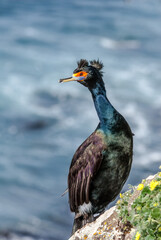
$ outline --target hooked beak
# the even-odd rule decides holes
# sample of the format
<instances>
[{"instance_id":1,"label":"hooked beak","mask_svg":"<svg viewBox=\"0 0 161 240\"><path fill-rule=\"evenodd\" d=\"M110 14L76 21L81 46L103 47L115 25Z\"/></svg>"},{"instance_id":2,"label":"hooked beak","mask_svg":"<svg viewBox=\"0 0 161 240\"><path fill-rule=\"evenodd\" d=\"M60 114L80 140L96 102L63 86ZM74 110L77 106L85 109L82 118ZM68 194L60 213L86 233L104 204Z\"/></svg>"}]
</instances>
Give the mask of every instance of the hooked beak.
<instances>
[{"instance_id":1,"label":"hooked beak","mask_svg":"<svg viewBox=\"0 0 161 240\"><path fill-rule=\"evenodd\" d=\"M73 76L68 78L64 78L59 80L60 84L62 82L67 82L74 81L83 82L86 76L78 76L77 72L76 74L73 74ZM87 74L88 73L84 74L87 75Z\"/></svg>"},{"instance_id":2,"label":"hooked beak","mask_svg":"<svg viewBox=\"0 0 161 240\"><path fill-rule=\"evenodd\" d=\"M59 80L60 84L62 82L64 82L77 81L77 78L75 77L71 77L67 78L64 78Z\"/></svg>"}]
</instances>

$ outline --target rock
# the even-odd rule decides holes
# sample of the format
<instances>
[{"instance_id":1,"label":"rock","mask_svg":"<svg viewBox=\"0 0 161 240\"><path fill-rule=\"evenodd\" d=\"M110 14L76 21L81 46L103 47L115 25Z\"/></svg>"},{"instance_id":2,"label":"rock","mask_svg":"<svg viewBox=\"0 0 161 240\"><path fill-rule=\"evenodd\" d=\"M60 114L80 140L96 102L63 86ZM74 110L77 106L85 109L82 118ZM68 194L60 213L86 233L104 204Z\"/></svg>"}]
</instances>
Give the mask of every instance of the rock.
<instances>
[{"instance_id":1,"label":"rock","mask_svg":"<svg viewBox=\"0 0 161 240\"><path fill-rule=\"evenodd\" d=\"M116 207L114 206L108 210L100 216L93 222L88 224L81 229L76 232L69 240L85 240L83 239L92 240L101 240L105 239L112 240L131 240L132 238L132 234L131 236L132 229L130 225L128 226L121 225L117 214L116 211Z\"/></svg>"},{"instance_id":2,"label":"rock","mask_svg":"<svg viewBox=\"0 0 161 240\"><path fill-rule=\"evenodd\" d=\"M121 222L116 211L116 206L113 207L106 211L93 222L85 225L85 226L77 231L74 235L69 238L69 240L102 240L106 239L111 240L132 240L133 237L136 232L136 231L131 225L129 222L126 225ZM139 191L135 190L132 195L130 199L128 204L130 209L133 202L139 195ZM148 184L152 179L154 179L155 175L154 176L150 176L144 181Z\"/></svg>"}]
</instances>

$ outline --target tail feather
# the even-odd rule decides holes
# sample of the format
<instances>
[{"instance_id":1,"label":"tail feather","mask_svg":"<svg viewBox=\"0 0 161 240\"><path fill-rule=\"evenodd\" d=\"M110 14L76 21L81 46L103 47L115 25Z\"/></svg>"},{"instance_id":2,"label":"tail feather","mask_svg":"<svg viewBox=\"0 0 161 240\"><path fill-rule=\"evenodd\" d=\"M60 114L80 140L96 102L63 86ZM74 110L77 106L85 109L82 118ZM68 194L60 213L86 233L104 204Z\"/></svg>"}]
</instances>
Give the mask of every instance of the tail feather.
<instances>
[{"instance_id":1,"label":"tail feather","mask_svg":"<svg viewBox=\"0 0 161 240\"><path fill-rule=\"evenodd\" d=\"M73 235L77 230L82 228L83 226L83 216L77 217L75 216L73 224L73 226L71 235Z\"/></svg>"},{"instance_id":2,"label":"tail feather","mask_svg":"<svg viewBox=\"0 0 161 240\"><path fill-rule=\"evenodd\" d=\"M79 229L80 229L88 223L93 222L95 220L93 214L88 215L87 213L87 215L83 215L79 216L76 214L74 220L72 231L71 235L72 235Z\"/></svg>"}]
</instances>

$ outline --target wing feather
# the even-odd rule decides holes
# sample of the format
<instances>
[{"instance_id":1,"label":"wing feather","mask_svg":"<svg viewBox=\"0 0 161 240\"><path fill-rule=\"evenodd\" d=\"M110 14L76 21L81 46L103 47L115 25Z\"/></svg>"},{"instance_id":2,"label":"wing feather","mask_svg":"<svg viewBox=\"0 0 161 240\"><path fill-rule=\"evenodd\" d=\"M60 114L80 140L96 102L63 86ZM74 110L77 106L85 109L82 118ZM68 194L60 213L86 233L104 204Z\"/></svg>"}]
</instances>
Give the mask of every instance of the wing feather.
<instances>
[{"instance_id":1,"label":"wing feather","mask_svg":"<svg viewBox=\"0 0 161 240\"><path fill-rule=\"evenodd\" d=\"M103 150L107 147L104 143L103 135L97 132L97 130L87 138L77 150L73 157L69 172L68 179L69 196L69 200L71 211L77 212L78 211L78 207L84 203L89 203L90 199L90 188L91 182L98 171L102 161L103 155Z\"/></svg>"}]
</instances>

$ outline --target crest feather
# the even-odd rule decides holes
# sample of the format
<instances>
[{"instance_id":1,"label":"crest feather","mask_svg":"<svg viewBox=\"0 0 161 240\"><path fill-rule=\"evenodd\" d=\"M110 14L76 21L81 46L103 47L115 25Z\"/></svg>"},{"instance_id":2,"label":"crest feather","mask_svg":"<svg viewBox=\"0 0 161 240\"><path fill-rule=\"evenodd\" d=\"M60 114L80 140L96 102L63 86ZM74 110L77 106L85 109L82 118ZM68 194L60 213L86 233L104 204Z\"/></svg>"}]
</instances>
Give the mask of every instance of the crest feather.
<instances>
[{"instance_id":1,"label":"crest feather","mask_svg":"<svg viewBox=\"0 0 161 240\"><path fill-rule=\"evenodd\" d=\"M78 68L82 68L83 67L88 66L88 61L85 59L79 59L81 60L77 62L78 66Z\"/></svg>"},{"instance_id":2,"label":"crest feather","mask_svg":"<svg viewBox=\"0 0 161 240\"><path fill-rule=\"evenodd\" d=\"M103 63L100 61L98 60L100 59L96 60L90 61L91 66L95 67L96 69L101 70L103 67Z\"/></svg>"}]
</instances>

